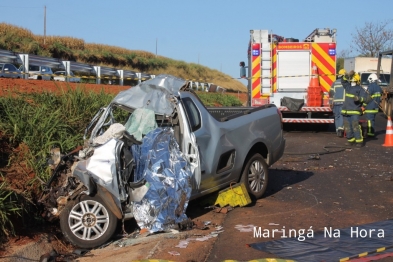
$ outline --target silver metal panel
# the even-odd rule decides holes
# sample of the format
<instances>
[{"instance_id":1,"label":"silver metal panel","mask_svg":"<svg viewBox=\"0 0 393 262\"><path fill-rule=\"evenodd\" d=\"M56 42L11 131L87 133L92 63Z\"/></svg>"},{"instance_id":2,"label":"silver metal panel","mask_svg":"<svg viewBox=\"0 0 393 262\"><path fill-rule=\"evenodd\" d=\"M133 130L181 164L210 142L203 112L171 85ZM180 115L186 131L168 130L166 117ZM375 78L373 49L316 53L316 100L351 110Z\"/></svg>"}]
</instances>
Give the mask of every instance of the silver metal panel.
<instances>
[{"instance_id":1,"label":"silver metal panel","mask_svg":"<svg viewBox=\"0 0 393 262\"><path fill-rule=\"evenodd\" d=\"M310 51L279 51L277 55L277 87L278 91L306 91L310 82L310 66L311 60Z\"/></svg>"}]
</instances>

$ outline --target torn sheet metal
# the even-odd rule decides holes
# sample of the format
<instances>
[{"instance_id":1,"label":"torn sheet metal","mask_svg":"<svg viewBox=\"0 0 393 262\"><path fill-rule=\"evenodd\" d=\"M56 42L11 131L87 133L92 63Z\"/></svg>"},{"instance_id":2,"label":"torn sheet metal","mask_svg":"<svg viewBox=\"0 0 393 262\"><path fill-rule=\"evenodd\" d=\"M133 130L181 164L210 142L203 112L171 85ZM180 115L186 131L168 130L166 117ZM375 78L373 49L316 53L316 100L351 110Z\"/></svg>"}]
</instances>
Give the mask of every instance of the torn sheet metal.
<instances>
[{"instance_id":1,"label":"torn sheet metal","mask_svg":"<svg viewBox=\"0 0 393 262\"><path fill-rule=\"evenodd\" d=\"M174 102L175 96L179 96L179 90L187 84L187 81L170 75L162 74L152 79L143 82L127 90L121 92L113 99L112 103L114 103L132 108L145 108L153 110L156 114L167 115L171 115L174 110Z\"/></svg>"},{"instance_id":2,"label":"torn sheet metal","mask_svg":"<svg viewBox=\"0 0 393 262\"><path fill-rule=\"evenodd\" d=\"M117 139L110 139L108 142L99 147L95 148L94 153L87 161L86 168L88 172L94 175L99 179L102 180L102 185L111 184L114 177L116 177L116 165L115 160L116 162L115 148L117 143Z\"/></svg>"},{"instance_id":3,"label":"torn sheet metal","mask_svg":"<svg viewBox=\"0 0 393 262\"><path fill-rule=\"evenodd\" d=\"M147 228L151 233L170 229L173 225L188 219L185 213L191 193L191 178L192 174L190 170L188 161L184 158L174 137L172 128L157 128L144 137L141 145L133 145L132 149L136 165L135 177L139 180L144 178L149 186L149 189L141 201L133 203L133 214L140 228Z\"/></svg>"},{"instance_id":4,"label":"torn sheet metal","mask_svg":"<svg viewBox=\"0 0 393 262\"><path fill-rule=\"evenodd\" d=\"M89 192L93 189L88 186L90 184L89 179L92 178L97 184L102 186L115 196L115 200L119 208L121 208L120 201L126 200L126 193L123 188L119 183L118 179L116 179L117 175L116 162L118 161L116 152L123 146L123 142L120 140L112 138L104 144L95 148L92 156L86 160L78 161L73 171L73 175L79 178L86 187L88 188Z\"/></svg>"}]
</instances>

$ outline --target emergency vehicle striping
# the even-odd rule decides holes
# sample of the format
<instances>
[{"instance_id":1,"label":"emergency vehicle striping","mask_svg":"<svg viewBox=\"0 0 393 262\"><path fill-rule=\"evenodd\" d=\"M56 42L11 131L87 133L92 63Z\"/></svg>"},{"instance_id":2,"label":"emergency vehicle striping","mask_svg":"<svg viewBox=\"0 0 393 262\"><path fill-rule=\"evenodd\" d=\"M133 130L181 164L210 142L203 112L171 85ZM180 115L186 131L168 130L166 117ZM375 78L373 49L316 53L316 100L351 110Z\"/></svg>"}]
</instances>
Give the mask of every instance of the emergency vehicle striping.
<instances>
[{"instance_id":1,"label":"emergency vehicle striping","mask_svg":"<svg viewBox=\"0 0 393 262\"><path fill-rule=\"evenodd\" d=\"M283 118L282 121L284 123L323 123L327 124L334 123L334 119L309 119L291 118Z\"/></svg>"},{"instance_id":2,"label":"emergency vehicle striping","mask_svg":"<svg viewBox=\"0 0 393 262\"><path fill-rule=\"evenodd\" d=\"M303 107L298 111L301 112L331 112L332 110L331 111L330 107ZM278 107L280 111L291 111L286 107Z\"/></svg>"},{"instance_id":3,"label":"emergency vehicle striping","mask_svg":"<svg viewBox=\"0 0 393 262\"><path fill-rule=\"evenodd\" d=\"M328 54L329 50L329 43L312 43L312 60L316 65L318 69L319 79L320 85L323 91L324 92L328 92L331 86L335 79L335 56L331 56Z\"/></svg>"},{"instance_id":4,"label":"emergency vehicle striping","mask_svg":"<svg viewBox=\"0 0 393 262\"><path fill-rule=\"evenodd\" d=\"M261 63L260 65L261 60L261 56L259 55L257 56L252 56L252 98L260 98L261 82Z\"/></svg>"},{"instance_id":5,"label":"emergency vehicle striping","mask_svg":"<svg viewBox=\"0 0 393 262\"><path fill-rule=\"evenodd\" d=\"M272 46L272 51L274 55L272 57L272 83L273 91L271 92L276 93L277 91L277 58L276 54L277 50L277 46L278 45L274 44Z\"/></svg>"}]
</instances>

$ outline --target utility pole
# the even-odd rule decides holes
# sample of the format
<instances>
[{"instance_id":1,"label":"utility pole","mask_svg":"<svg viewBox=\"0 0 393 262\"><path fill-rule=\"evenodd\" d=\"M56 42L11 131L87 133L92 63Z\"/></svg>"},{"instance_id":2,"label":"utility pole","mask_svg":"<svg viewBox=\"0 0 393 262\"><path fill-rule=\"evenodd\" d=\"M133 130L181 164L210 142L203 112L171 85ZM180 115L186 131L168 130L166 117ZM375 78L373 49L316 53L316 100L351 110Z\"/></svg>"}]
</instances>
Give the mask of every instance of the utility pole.
<instances>
[{"instance_id":1,"label":"utility pole","mask_svg":"<svg viewBox=\"0 0 393 262\"><path fill-rule=\"evenodd\" d=\"M46 43L46 6L44 6L44 46Z\"/></svg>"},{"instance_id":2,"label":"utility pole","mask_svg":"<svg viewBox=\"0 0 393 262\"><path fill-rule=\"evenodd\" d=\"M199 64L199 52L198 54L198 66Z\"/></svg>"},{"instance_id":3,"label":"utility pole","mask_svg":"<svg viewBox=\"0 0 393 262\"><path fill-rule=\"evenodd\" d=\"M158 42L158 38L156 38L156 58L157 56L157 48Z\"/></svg>"}]
</instances>

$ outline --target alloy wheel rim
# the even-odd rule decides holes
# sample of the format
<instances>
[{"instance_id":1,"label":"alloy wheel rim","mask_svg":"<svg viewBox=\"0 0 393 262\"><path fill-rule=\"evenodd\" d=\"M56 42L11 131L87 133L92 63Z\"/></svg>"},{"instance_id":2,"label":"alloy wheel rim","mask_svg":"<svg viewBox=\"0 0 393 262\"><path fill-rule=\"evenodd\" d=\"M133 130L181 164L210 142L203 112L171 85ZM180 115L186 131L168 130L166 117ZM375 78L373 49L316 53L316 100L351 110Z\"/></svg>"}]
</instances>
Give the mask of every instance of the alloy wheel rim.
<instances>
[{"instance_id":1,"label":"alloy wheel rim","mask_svg":"<svg viewBox=\"0 0 393 262\"><path fill-rule=\"evenodd\" d=\"M94 240L98 238L104 234L108 228L110 220L109 219L109 214L105 207L100 203L96 201L92 200L86 200L80 202L73 207L69 215L68 220L69 227L71 231L74 235L80 239L89 241Z\"/></svg>"},{"instance_id":2,"label":"alloy wheel rim","mask_svg":"<svg viewBox=\"0 0 393 262\"><path fill-rule=\"evenodd\" d=\"M263 166L261 162L259 161L253 161L249 168L248 173L248 180L250 188L253 192L259 192L262 190L265 183L265 174Z\"/></svg>"}]
</instances>

